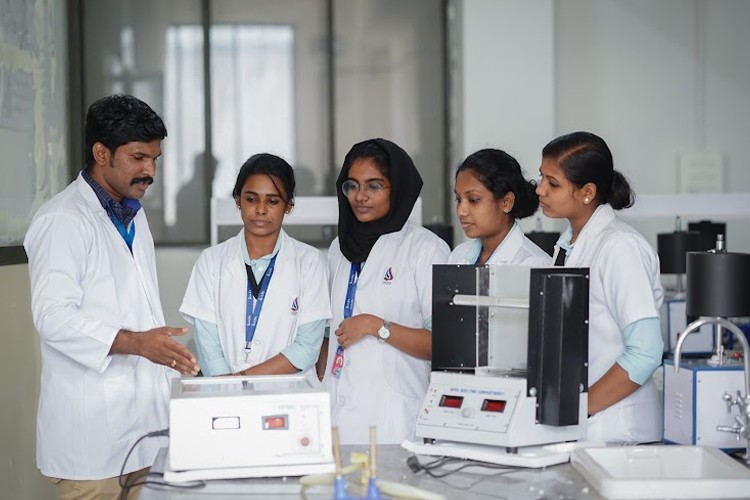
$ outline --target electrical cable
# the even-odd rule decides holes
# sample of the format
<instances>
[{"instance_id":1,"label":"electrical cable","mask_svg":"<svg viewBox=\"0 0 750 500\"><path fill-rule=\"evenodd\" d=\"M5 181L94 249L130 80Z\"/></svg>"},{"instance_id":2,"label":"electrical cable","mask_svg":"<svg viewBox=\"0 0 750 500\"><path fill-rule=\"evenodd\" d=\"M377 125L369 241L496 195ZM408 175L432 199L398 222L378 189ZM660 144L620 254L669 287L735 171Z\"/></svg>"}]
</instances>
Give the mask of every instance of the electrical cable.
<instances>
[{"instance_id":1,"label":"electrical cable","mask_svg":"<svg viewBox=\"0 0 750 500\"><path fill-rule=\"evenodd\" d=\"M169 436L169 428L148 433L138 438L129 450L123 462L118 480L118 483L121 489L120 496L120 500L126 500L131 489L143 485L156 485L170 488L189 489L203 487L206 483L203 481L199 481L195 484L183 485L175 485L164 482L149 480L140 480L144 477L148 478L151 475L158 475L158 473L149 472L143 476L135 478L131 483L124 479L124 471L129 458L133 451L140 442L146 438L159 437L164 437Z\"/></svg>"},{"instance_id":2,"label":"electrical cable","mask_svg":"<svg viewBox=\"0 0 750 500\"><path fill-rule=\"evenodd\" d=\"M146 479L142 481L136 481L132 483L126 483L125 489L130 490L138 486L145 485L156 486L156 489L166 490L173 489L194 489L204 487L206 486L206 481L201 480L188 484L175 484L162 481ZM163 473L150 472L144 477L154 476L163 477ZM126 499L129 493L125 493L124 497L120 496L122 500Z\"/></svg>"},{"instance_id":3,"label":"electrical cable","mask_svg":"<svg viewBox=\"0 0 750 500\"><path fill-rule=\"evenodd\" d=\"M501 470L507 472L512 472L520 470L518 467L512 467L501 465L468 460L451 457L443 457L427 464L422 464L416 455L413 455L407 459L407 466L415 473L422 471L434 478L442 478L470 467L476 467ZM448 464L457 462L467 462L462 465L454 469L440 473L434 473L433 470Z\"/></svg>"}]
</instances>

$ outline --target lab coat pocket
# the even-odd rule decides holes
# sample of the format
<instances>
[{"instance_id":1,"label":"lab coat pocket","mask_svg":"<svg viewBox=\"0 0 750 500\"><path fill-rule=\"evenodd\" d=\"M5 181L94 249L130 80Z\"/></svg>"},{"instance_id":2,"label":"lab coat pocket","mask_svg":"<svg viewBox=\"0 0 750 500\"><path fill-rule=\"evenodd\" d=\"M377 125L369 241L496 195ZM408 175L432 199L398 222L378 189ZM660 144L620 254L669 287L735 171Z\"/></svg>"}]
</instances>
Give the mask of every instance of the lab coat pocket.
<instances>
[{"instance_id":1,"label":"lab coat pocket","mask_svg":"<svg viewBox=\"0 0 750 500\"><path fill-rule=\"evenodd\" d=\"M135 370L127 363L117 363L121 360L113 360L106 372L103 381L103 390L108 432L114 441L129 437L137 421L131 416L139 414L135 393Z\"/></svg>"},{"instance_id":2,"label":"lab coat pocket","mask_svg":"<svg viewBox=\"0 0 750 500\"><path fill-rule=\"evenodd\" d=\"M410 356L387 344L377 345L381 350L380 355L383 377L390 389L408 399L417 400L420 404L426 392L429 375L429 366L426 362Z\"/></svg>"}]
</instances>

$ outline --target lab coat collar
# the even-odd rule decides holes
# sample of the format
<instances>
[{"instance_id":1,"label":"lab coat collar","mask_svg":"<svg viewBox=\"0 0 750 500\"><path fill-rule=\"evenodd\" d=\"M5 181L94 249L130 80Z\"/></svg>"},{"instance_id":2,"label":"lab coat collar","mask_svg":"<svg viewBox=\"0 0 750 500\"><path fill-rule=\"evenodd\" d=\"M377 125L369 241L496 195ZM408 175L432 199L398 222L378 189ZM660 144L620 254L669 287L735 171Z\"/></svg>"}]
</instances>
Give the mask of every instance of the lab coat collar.
<instances>
[{"instance_id":1,"label":"lab coat collar","mask_svg":"<svg viewBox=\"0 0 750 500\"><path fill-rule=\"evenodd\" d=\"M587 246L596 241L598 237L601 233L616 217L614 210L609 204L601 204L595 211L585 225L578 236L573 246L573 249L565 264L571 266L575 265L579 256L585 252ZM572 234L572 230L570 227L563 233L558 241L559 246L561 241L565 243L564 247L568 245Z\"/></svg>"},{"instance_id":2,"label":"lab coat collar","mask_svg":"<svg viewBox=\"0 0 750 500\"><path fill-rule=\"evenodd\" d=\"M247 272L244 266L247 251L245 247L244 236L244 228L238 232L236 239L237 241L227 250L232 258L231 262L239 261L244 265L240 266L229 266L229 270L232 274L245 277ZM278 255L277 261L286 261L294 258L294 253L291 247L290 239L282 227L272 255Z\"/></svg>"},{"instance_id":3,"label":"lab coat collar","mask_svg":"<svg viewBox=\"0 0 750 500\"><path fill-rule=\"evenodd\" d=\"M522 246L524 234L517 221L515 221L508 233L493 253L487 260L485 264L504 264L513 260L520 247ZM482 244L481 240L477 238L472 243L467 250L465 257L465 261L472 264L476 262L482 250Z\"/></svg>"},{"instance_id":4,"label":"lab coat collar","mask_svg":"<svg viewBox=\"0 0 750 500\"><path fill-rule=\"evenodd\" d=\"M143 239L136 237L133 243L133 249L129 248L127 244L120 234L107 211L102 205L97 195L89 184L84 178L81 172L71 185L78 193L92 214L99 218L101 222L106 222L110 236L117 239L122 243L121 247L130 254L136 256L136 248L140 246ZM134 220L144 217L144 211L139 211L134 218Z\"/></svg>"},{"instance_id":5,"label":"lab coat collar","mask_svg":"<svg viewBox=\"0 0 750 500\"><path fill-rule=\"evenodd\" d=\"M100 202L96 194L89 184L86 181L83 176L83 170L78 175L74 182L75 189L79 192L86 203L92 212L105 214L108 217L105 209Z\"/></svg>"},{"instance_id":6,"label":"lab coat collar","mask_svg":"<svg viewBox=\"0 0 750 500\"><path fill-rule=\"evenodd\" d=\"M512 261L519 249L522 245L524 236L519 224L515 220L513 225L508 233L500 244L495 250L488 260L488 263L497 264L503 264Z\"/></svg>"},{"instance_id":7,"label":"lab coat collar","mask_svg":"<svg viewBox=\"0 0 750 500\"><path fill-rule=\"evenodd\" d=\"M399 240L403 239L406 234L408 227L411 223L407 221L400 230L390 233L380 235L374 246L372 251L380 246L387 244L387 240Z\"/></svg>"},{"instance_id":8,"label":"lab coat collar","mask_svg":"<svg viewBox=\"0 0 750 500\"><path fill-rule=\"evenodd\" d=\"M241 231L239 239L240 240L241 250L245 264L249 265L253 260L257 261L258 260L265 259L270 260L276 255L277 255L281 247L283 228L279 235L275 244L274 248L271 253L258 258L259 259L251 259L249 255L249 251L247 247L246 241Z\"/></svg>"}]
</instances>

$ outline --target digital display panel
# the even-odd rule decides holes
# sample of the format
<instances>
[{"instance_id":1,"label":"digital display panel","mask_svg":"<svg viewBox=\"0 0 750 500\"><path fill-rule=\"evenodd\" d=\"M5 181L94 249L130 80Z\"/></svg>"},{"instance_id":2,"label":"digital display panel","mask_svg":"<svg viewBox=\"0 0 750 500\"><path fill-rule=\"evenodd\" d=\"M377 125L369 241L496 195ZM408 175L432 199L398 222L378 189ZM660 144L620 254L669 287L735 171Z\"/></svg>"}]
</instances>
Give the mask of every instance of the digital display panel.
<instances>
[{"instance_id":1,"label":"digital display panel","mask_svg":"<svg viewBox=\"0 0 750 500\"><path fill-rule=\"evenodd\" d=\"M503 413L506 406L506 401L502 400L495 400L485 399L482 404L481 411Z\"/></svg>"},{"instance_id":2,"label":"digital display panel","mask_svg":"<svg viewBox=\"0 0 750 500\"><path fill-rule=\"evenodd\" d=\"M443 395L440 400L439 405L441 407L456 408L460 408L462 404L464 398L459 396L447 395Z\"/></svg>"}]
</instances>

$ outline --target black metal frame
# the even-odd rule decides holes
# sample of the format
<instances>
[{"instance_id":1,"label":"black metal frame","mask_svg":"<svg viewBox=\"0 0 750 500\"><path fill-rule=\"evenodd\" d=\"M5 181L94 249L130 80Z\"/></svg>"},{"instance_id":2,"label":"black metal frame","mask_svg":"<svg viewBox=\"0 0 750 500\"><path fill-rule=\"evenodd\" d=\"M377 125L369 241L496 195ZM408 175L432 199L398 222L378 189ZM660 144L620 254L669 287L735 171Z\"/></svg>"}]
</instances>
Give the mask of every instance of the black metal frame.
<instances>
[{"instance_id":1,"label":"black metal frame","mask_svg":"<svg viewBox=\"0 0 750 500\"><path fill-rule=\"evenodd\" d=\"M456 371L474 373L475 367L487 364L488 330L484 329L483 333L478 333L477 324L487 325L488 307L453 307L453 298L456 294L479 295L487 295L489 291L489 268L484 266L460 265L433 265L433 287L432 322L434 326L432 334L432 370Z\"/></svg>"},{"instance_id":2,"label":"black metal frame","mask_svg":"<svg viewBox=\"0 0 750 500\"><path fill-rule=\"evenodd\" d=\"M537 415L538 423L557 426L574 425L579 424L580 392L588 392L588 329L589 307L589 268L545 268L532 270L530 274L527 375L527 386L530 396L538 396Z\"/></svg>"}]
</instances>

